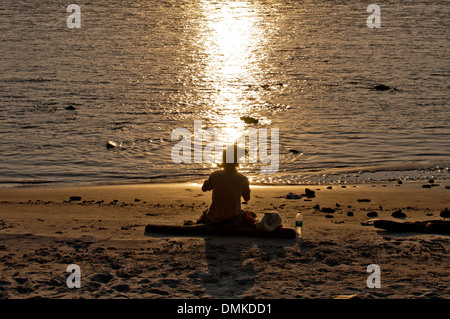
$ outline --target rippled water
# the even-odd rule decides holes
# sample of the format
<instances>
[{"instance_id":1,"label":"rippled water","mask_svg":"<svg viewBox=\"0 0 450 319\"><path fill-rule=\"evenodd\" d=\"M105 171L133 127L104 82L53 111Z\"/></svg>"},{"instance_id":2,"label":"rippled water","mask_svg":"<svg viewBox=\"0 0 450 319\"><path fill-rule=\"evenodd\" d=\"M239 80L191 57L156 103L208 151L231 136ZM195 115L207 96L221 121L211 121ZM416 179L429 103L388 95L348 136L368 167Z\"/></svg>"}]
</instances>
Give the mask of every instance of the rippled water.
<instances>
[{"instance_id":1,"label":"rippled water","mask_svg":"<svg viewBox=\"0 0 450 319\"><path fill-rule=\"evenodd\" d=\"M331 181L361 181L395 178L410 179L449 178L449 102L450 39L449 26L450 11L447 0L423 1L381 1L381 29L369 29L366 24L368 3L349 1L219 1L195 0L175 1L121 0L77 1L81 8L81 29L68 29L66 6L59 1L16 1L0 3L0 135L0 179L2 183L40 183L141 182L197 178L209 174L215 166L208 163L175 164L171 157L172 148L179 142L171 140L172 130L186 126L193 134L194 120L201 120L204 128L222 129L225 141L233 141L246 127L279 129L279 168L276 174L260 174L261 164L242 164L241 168L254 182L273 183L315 183ZM395 89L382 92L371 88L381 83ZM258 124L245 124L243 116L258 119ZM106 142L116 141L118 148L106 149Z\"/></svg>"}]
</instances>

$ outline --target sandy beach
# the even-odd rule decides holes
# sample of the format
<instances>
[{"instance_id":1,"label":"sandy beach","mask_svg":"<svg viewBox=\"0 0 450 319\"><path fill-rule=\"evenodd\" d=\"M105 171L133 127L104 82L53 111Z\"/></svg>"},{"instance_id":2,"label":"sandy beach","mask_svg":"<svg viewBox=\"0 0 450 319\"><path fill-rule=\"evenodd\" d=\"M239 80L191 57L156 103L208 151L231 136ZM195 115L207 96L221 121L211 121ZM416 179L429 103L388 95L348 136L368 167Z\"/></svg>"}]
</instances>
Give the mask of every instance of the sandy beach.
<instances>
[{"instance_id":1,"label":"sandy beach","mask_svg":"<svg viewBox=\"0 0 450 319\"><path fill-rule=\"evenodd\" d=\"M0 297L13 299L30 298L131 298L135 299L178 298L196 299L209 298L263 298L280 299L303 298L335 298L341 295L355 295L359 298L450 298L449 256L450 240L448 235L408 233L390 233L366 224L377 213L376 218L399 220L391 215L400 208L406 215L405 221L442 219L439 215L443 209L450 206L448 183L436 181L439 186L423 188L423 183L346 185L294 186L251 186L251 199L243 208L253 211L261 218L266 211L278 211L282 217L284 226L293 228L295 215L300 210L304 216L304 241L281 239L233 237L152 235L143 233L148 223L181 224L186 220L194 220L210 205L211 193L202 193L198 183L155 184L78 187L0 188ZM66 268L72 264L79 265L81 273L81 288L69 289L66 282L69 275ZM373 264L380 266L381 288L369 288L367 267ZM286 199L287 193L304 194L306 187L316 192L314 198ZM333 208L334 212L322 212L321 208Z\"/></svg>"}]
</instances>

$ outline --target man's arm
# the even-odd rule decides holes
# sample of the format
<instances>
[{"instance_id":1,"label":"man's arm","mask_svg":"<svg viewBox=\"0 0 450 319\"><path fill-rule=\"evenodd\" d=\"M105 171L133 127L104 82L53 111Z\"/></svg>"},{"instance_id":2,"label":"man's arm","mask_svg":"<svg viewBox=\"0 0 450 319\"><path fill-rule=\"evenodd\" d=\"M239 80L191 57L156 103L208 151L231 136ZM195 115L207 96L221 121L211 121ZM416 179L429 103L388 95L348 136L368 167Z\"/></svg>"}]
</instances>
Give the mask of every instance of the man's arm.
<instances>
[{"instance_id":1,"label":"man's arm","mask_svg":"<svg viewBox=\"0 0 450 319\"><path fill-rule=\"evenodd\" d=\"M206 180L205 180L202 187L202 191L205 192L213 189L211 187L209 181L209 180L210 179Z\"/></svg>"},{"instance_id":2,"label":"man's arm","mask_svg":"<svg viewBox=\"0 0 450 319\"><path fill-rule=\"evenodd\" d=\"M202 188L203 193L204 192L209 191L213 189L213 185L212 174L208 177L208 179L204 181Z\"/></svg>"},{"instance_id":3,"label":"man's arm","mask_svg":"<svg viewBox=\"0 0 450 319\"><path fill-rule=\"evenodd\" d=\"M246 202L250 200L250 191L249 182L247 178L245 180L242 196L244 200L245 202L246 200Z\"/></svg>"}]
</instances>

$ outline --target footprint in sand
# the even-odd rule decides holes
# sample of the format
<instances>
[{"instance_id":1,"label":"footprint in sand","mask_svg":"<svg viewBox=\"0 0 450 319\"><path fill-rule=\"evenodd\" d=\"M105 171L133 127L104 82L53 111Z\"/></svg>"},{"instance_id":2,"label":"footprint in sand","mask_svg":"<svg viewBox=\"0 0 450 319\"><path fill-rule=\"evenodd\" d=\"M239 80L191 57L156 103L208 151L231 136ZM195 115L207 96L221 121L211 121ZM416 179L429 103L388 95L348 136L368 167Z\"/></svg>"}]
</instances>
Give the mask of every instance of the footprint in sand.
<instances>
[{"instance_id":1,"label":"footprint in sand","mask_svg":"<svg viewBox=\"0 0 450 319\"><path fill-rule=\"evenodd\" d=\"M107 283L113 279L114 277L114 276L108 273L98 273L100 274L95 274L91 276L90 280L93 282L103 283Z\"/></svg>"},{"instance_id":2,"label":"footprint in sand","mask_svg":"<svg viewBox=\"0 0 450 319\"><path fill-rule=\"evenodd\" d=\"M117 285L112 288L118 292L120 292L125 293L130 291L130 286L126 284L120 284L122 285Z\"/></svg>"}]
</instances>

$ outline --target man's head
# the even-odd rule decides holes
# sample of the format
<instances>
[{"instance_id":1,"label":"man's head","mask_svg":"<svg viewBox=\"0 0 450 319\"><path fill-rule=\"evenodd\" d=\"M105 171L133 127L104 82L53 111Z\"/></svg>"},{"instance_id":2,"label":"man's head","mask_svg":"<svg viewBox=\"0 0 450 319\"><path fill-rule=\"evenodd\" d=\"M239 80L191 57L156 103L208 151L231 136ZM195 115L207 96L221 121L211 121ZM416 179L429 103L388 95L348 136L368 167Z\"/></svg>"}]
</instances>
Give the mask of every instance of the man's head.
<instances>
[{"instance_id":1,"label":"man's head","mask_svg":"<svg viewBox=\"0 0 450 319\"><path fill-rule=\"evenodd\" d=\"M235 144L232 146L228 146L223 152L222 159L222 163L218 165L226 169L236 169L239 165L239 159L243 156L245 155L245 150Z\"/></svg>"}]
</instances>

